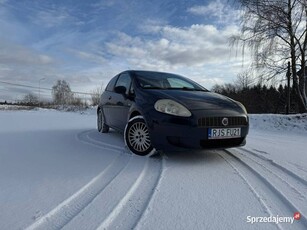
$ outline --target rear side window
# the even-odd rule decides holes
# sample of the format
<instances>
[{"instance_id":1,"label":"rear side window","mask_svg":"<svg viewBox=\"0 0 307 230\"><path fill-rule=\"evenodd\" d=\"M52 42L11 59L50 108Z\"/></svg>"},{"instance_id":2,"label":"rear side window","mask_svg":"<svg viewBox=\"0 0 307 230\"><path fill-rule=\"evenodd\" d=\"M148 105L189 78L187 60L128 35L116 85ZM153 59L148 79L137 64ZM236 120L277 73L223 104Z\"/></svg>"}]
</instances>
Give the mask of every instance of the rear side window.
<instances>
[{"instance_id":1,"label":"rear side window","mask_svg":"<svg viewBox=\"0 0 307 230\"><path fill-rule=\"evenodd\" d=\"M113 91L115 84L116 81L118 77L118 75L114 77L113 77L109 83L108 84L106 88L106 91Z\"/></svg>"},{"instance_id":2,"label":"rear side window","mask_svg":"<svg viewBox=\"0 0 307 230\"><path fill-rule=\"evenodd\" d=\"M127 91L126 92L127 95L129 92L129 91L131 83L131 79L129 75L130 74L124 73L120 75L116 83L116 86L122 86L126 87Z\"/></svg>"}]
</instances>

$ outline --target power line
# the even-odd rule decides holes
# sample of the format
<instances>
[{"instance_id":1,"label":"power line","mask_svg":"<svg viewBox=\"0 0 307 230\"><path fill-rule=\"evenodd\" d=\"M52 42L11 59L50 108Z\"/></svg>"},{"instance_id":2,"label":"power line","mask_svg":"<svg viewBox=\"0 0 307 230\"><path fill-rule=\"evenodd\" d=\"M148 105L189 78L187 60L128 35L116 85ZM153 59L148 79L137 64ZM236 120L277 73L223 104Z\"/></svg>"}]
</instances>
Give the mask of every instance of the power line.
<instances>
[{"instance_id":1,"label":"power line","mask_svg":"<svg viewBox=\"0 0 307 230\"><path fill-rule=\"evenodd\" d=\"M7 82L3 81L0 81L0 83L2 83L10 85L23 87L28 88L39 89L39 88L40 87L31 86L27 85L20 84ZM40 89L42 89L48 90L52 91L52 89L46 88L42 88L41 86Z\"/></svg>"},{"instance_id":2,"label":"power line","mask_svg":"<svg viewBox=\"0 0 307 230\"><path fill-rule=\"evenodd\" d=\"M38 89L51 91L53 90L49 88L39 87L27 85L14 83L3 81L0 80L0 83L11 85L16 86L27 88ZM73 93L87 95L95 95L92 93L87 93L83 92L71 91Z\"/></svg>"}]
</instances>

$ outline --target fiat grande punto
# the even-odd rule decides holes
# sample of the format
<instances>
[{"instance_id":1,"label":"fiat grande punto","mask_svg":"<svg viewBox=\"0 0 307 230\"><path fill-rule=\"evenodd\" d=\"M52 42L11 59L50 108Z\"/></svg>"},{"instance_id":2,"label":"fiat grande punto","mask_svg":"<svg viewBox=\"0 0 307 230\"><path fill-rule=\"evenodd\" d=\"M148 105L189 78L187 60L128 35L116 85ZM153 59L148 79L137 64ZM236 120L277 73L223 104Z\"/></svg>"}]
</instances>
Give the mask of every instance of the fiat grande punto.
<instances>
[{"instance_id":1,"label":"fiat grande punto","mask_svg":"<svg viewBox=\"0 0 307 230\"><path fill-rule=\"evenodd\" d=\"M241 103L219 94L211 92L195 82L187 78L174 74L161 72L128 70L117 75L111 79L101 96L97 111L97 126L99 132L106 133L112 128L123 133L126 145L132 153L143 156L152 154L156 151L174 151L185 148L196 148L200 149L219 148L227 148L245 145L247 135L249 128L249 121L246 109Z\"/></svg>"}]
</instances>

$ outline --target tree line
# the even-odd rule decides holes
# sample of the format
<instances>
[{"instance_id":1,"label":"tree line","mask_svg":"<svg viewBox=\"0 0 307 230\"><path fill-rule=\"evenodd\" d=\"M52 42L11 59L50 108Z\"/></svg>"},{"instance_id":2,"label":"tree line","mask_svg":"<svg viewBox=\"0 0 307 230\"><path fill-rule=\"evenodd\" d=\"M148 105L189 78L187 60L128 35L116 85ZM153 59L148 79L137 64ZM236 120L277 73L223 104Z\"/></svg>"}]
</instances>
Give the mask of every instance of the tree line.
<instances>
[{"instance_id":1,"label":"tree line","mask_svg":"<svg viewBox=\"0 0 307 230\"><path fill-rule=\"evenodd\" d=\"M64 80L57 80L57 82L53 85L51 93L52 97L52 101L41 100L37 94L33 93L29 93L24 96L23 99L19 100L16 104L36 107L37 106L41 107L56 108L63 107L61 108L70 107L86 108L90 105L94 106L98 105L102 91L102 87L97 88L87 95L91 95L89 100L82 99L78 94L73 92L68 82ZM11 104L6 102L0 103L1 104Z\"/></svg>"},{"instance_id":2,"label":"tree line","mask_svg":"<svg viewBox=\"0 0 307 230\"><path fill-rule=\"evenodd\" d=\"M286 113L287 99L287 93L288 87L281 85L277 88L273 86L260 85L260 83L249 87L238 87L237 85L233 84L215 85L211 91L222 94L242 103L246 108L249 113ZM299 110L299 103L295 95L295 91L293 87L290 87L290 113L297 113Z\"/></svg>"}]
</instances>

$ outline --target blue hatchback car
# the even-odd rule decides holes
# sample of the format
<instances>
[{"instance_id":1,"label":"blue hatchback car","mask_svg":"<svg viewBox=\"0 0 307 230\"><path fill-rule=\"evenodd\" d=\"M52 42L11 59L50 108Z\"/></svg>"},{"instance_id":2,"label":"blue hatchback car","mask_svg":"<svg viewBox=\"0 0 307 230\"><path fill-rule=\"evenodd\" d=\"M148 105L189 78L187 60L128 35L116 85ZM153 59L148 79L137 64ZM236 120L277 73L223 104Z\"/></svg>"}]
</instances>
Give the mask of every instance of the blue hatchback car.
<instances>
[{"instance_id":1,"label":"blue hatchback car","mask_svg":"<svg viewBox=\"0 0 307 230\"><path fill-rule=\"evenodd\" d=\"M249 128L249 120L246 110L242 104L227 97L209 91L193 81L184 77L175 74L159 72L129 70L121 73L112 78L101 96L100 102L97 109L97 123L98 131L104 133L108 132L110 127L124 133L124 139L128 148L135 154L144 156L149 155L156 151L172 151L184 148L227 148L241 146L245 144Z\"/></svg>"}]
</instances>

